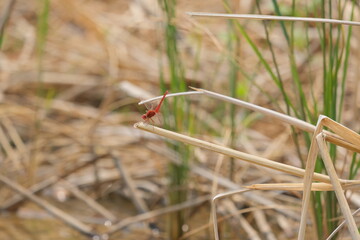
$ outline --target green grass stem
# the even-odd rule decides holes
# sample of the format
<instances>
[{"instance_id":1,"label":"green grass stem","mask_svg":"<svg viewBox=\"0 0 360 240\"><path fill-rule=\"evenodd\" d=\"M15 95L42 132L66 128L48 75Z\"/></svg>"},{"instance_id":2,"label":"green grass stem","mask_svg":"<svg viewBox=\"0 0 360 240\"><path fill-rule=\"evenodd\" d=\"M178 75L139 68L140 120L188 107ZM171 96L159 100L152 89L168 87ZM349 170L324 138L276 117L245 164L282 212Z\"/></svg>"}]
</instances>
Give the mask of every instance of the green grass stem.
<instances>
[{"instance_id":1,"label":"green grass stem","mask_svg":"<svg viewBox=\"0 0 360 240\"><path fill-rule=\"evenodd\" d=\"M178 32L175 23L177 2L174 0L159 0L160 4L162 7L165 18L164 29L165 51L167 58L170 83L170 92L186 91L185 75L183 64L178 50L177 39ZM173 163L170 163L168 168L170 181L169 186L169 201L170 205L173 205L181 203L187 200L187 190L188 171L190 155L190 150L188 146L185 146L179 143L167 143L178 155L181 160L181 164L177 165ZM164 123L170 128L176 131L181 132L185 130L189 131L190 114L189 109L189 105L185 99L174 99L172 106L172 116L174 116L174 122L171 122L165 119ZM184 211L180 211L169 214L168 230L170 239L179 239L183 234L182 226L184 225L186 220ZM166 89L164 75L162 71L161 73L160 84L163 91ZM165 109L170 105L165 101L164 115L169 115Z\"/></svg>"}]
</instances>

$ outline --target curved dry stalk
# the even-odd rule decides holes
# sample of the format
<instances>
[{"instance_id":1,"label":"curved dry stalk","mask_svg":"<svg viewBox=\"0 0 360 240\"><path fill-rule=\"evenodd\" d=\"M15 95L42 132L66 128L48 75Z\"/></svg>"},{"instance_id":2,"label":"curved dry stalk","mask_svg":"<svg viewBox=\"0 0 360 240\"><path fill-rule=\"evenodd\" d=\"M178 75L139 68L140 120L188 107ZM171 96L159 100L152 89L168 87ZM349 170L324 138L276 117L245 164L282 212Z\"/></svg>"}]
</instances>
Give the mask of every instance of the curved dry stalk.
<instances>
[{"instance_id":1,"label":"curved dry stalk","mask_svg":"<svg viewBox=\"0 0 360 240\"><path fill-rule=\"evenodd\" d=\"M287 21L307 22L318 23L327 23L336 24L347 25L360 26L360 22L351 21L334 19L322 18L299 17L283 16L268 15L246 14L233 14L217 13L195 12L187 12L187 14L191 16L204 17L212 17L230 19L244 19L265 20Z\"/></svg>"},{"instance_id":2,"label":"curved dry stalk","mask_svg":"<svg viewBox=\"0 0 360 240\"><path fill-rule=\"evenodd\" d=\"M289 124L297 128L305 131L313 134L316 130L316 126L304 121L290 116L285 114L281 113L253 104L234 98L227 96L214 92L198 88L190 87L190 88L203 93L208 96L240 106L253 111L261 113L267 116ZM356 144L360 142L360 136L354 137L355 132L354 132L349 129L345 132L339 130L333 129L336 134L327 131L323 131L327 133L326 137L326 141L330 142L356 152L360 153L360 144ZM345 140L348 138L345 136L353 136L351 140ZM329 122L331 119L327 120L323 120ZM352 141L353 137L356 140Z\"/></svg>"},{"instance_id":3,"label":"curved dry stalk","mask_svg":"<svg viewBox=\"0 0 360 240\"><path fill-rule=\"evenodd\" d=\"M220 240L218 230L217 214L216 207L216 200L229 196L239 193L250 191L250 189L242 189L238 190L230 191L229 192L217 194L217 195L213 197L211 204L211 210L213 221L214 230L215 240Z\"/></svg>"},{"instance_id":4,"label":"curved dry stalk","mask_svg":"<svg viewBox=\"0 0 360 240\"><path fill-rule=\"evenodd\" d=\"M316 127L311 124L301 120L269 109L244 101L214 92L203 89L196 88L192 87L188 87L196 91L181 92L166 95L168 97L181 96L202 94L211 97L224 101L231 103L250 110L261 113L267 116L274 118L303 130L307 132L313 132ZM157 97L142 101L138 103L140 105L161 99L162 96L157 96Z\"/></svg>"},{"instance_id":5,"label":"curved dry stalk","mask_svg":"<svg viewBox=\"0 0 360 240\"><path fill-rule=\"evenodd\" d=\"M171 93L166 95L165 98L179 96L193 95L197 95L202 94L201 92L197 91L187 91L189 92L185 92ZM160 96L159 96L145 100L140 101L138 104L138 105L142 105L148 103L159 100L164 96L162 95Z\"/></svg>"},{"instance_id":6,"label":"curved dry stalk","mask_svg":"<svg viewBox=\"0 0 360 240\"><path fill-rule=\"evenodd\" d=\"M165 97L183 96L188 95L192 95L203 94L207 96L231 103L239 106L253 111L258 112L264 115L278 120L282 122L287 123L295 127L304 131L312 133L315 131L316 127L309 123L304 121L276 111L272 110L244 101L214 92L203 89L196 88L190 87L192 89L196 91L181 92L177 93L169 94ZM327 132L326 141L330 142L337 145L359 153L360 153L360 146L348 141L344 140L344 138L333 133ZM138 103L139 105L159 100L163 96L157 96L157 97L142 101Z\"/></svg>"},{"instance_id":7,"label":"curved dry stalk","mask_svg":"<svg viewBox=\"0 0 360 240\"><path fill-rule=\"evenodd\" d=\"M346 220L345 219L342 223L341 221L341 225L340 223L339 226L328 236L326 240L330 240L335 236L337 232L341 230L342 227L346 224ZM360 208L358 209L352 213L352 216L354 216L360 212Z\"/></svg>"},{"instance_id":8,"label":"curved dry stalk","mask_svg":"<svg viewBox=\"0 0 360 240\"><path fill-rule=\"evenodd\" d=\"M315 128L313 125L302 120L292 117L288 115L277 112L273 110L269 109L244 101L214 92L203 89L198 88L190 87L192 89L202 93L208 96L224 101L240 106L253 111L258 112L266 116L277 119L281 121L289 124L299 129L303 130L307 132L313 132Z\"/></svg>"}]
</instances>

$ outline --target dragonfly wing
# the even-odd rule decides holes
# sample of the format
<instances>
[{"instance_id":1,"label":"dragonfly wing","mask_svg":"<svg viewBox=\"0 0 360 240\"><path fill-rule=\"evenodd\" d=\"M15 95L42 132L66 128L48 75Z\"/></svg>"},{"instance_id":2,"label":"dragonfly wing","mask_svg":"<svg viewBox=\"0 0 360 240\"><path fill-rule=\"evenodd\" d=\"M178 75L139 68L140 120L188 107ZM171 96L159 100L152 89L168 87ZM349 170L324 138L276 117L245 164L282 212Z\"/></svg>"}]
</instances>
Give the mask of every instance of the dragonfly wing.
<instances>
[{"instance_id":1,"label":"dragonfly wing","mask_svg":"<svg viewBox=\"0 0 360 240\"><path fill-rule=\"evenodd\" d=\"M145 105L146 109L149 110L154 110L156 107L157 106L156 101L151 101L153 102L149 102L142 104Z\"/></svg>"},{"instance_id":2,"label":"dragonfly wing","mask_svg":"<svg viewBox=\"0 0 360 240\"><path fill-rule=\"evenodd\" d=\"M153 120L156 125L160 125L160 127L163 123L163 115L159 112L153 117L152 118Z\"/></svg>"}]
</instances>

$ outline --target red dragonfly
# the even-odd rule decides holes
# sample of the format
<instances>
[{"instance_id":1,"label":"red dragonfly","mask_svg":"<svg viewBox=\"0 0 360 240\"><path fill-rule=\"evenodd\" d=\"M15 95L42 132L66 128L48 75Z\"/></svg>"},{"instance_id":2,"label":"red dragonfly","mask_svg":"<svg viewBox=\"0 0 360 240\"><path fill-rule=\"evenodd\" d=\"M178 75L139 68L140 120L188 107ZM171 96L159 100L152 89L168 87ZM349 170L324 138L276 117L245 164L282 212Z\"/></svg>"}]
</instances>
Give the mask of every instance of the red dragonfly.
<instances>
[{"instance_id":1,"label":"red dragonfly","mask_svg":"<svg viewBox=\"0 0 360 240\"><path fill-rule=\"evenodd\" d=\"M156 107L155 109L151 109L151 108L144 114L141 116L144 121L144 122L148 122L149 120L153 120L152 119L155 115L159 114L159 111L162 104L165 98L168 93L168 91L166 91L163 96L159 103Z\"/></svg>"}]
</instances>

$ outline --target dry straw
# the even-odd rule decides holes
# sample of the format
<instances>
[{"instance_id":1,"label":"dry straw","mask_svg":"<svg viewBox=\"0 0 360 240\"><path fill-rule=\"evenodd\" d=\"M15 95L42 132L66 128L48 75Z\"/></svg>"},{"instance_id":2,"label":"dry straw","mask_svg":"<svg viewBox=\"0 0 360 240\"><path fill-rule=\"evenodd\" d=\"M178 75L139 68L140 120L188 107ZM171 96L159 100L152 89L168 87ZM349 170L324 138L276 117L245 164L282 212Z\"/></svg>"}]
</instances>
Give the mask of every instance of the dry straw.
<instances>
[{"instance_id":1,"label":"dry straw","mask_svg":"<svg viewBox=\"0 0 360 240\"><path fill-rule=\"evenodd\" d=\"M187 14L191 16L204 17L212 17L228 19L242 19L263 20L268 20L287 21L306 22L319 23L323 23L340 24L345 25L360 26L360 22L351 21L334 19L322 18L297 17L285 16L264 15L250 14L228 14L216 13L196 12L187 12Z\"/></svg>"},{"instance_id":2,"label":"dry straw","mask_svg":"<svg viewBox=\"0 0 360 240\"><path fill-rule=\"evenodd\" d=\"M251 163L290 174L295 176L304 177L305 173L304 169L299 168L260 157L249 154L232 149L202 140L184 135L151 125L140 122L134 125L134 127L145 131L150 132L163 137L195 146L207 149L211 151L219 153L238 159ZM322 174L314 173L314 180L326 183L330 183L330 180L328 176ZM349 180L345 180L341 179L340 181L344 184L360 184L360 181Z\"/></svg>"}]
</instances>

